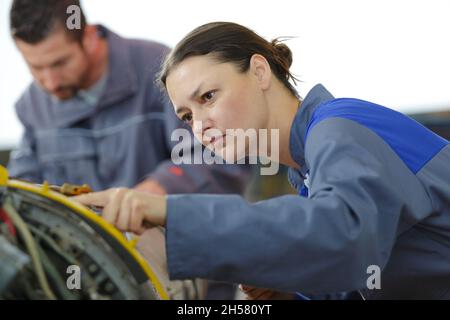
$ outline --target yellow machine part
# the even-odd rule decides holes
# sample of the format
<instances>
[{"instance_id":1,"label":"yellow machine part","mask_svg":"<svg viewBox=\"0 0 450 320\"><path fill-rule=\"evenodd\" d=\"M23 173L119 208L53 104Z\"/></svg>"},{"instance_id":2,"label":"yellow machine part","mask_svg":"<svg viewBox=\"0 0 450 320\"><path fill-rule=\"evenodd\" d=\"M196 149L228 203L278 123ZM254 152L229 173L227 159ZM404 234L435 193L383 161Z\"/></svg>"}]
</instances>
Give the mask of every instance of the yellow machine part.
<instances>
[{"instance_id":1,"label":"yellow machine part","mask_svg":"<svg viewBox=\"0 0 450 320\"><path fill-rule=\"evenodd\" d=\"M11 179L9 179L7 170L2 166L0 166L0 187L3 186L10 188L18 189L30 192L43 196L61 204L73 210L73 211L100 226L123 246L141 267L154 287L159 296L164 300L168 300L169 296L156 276L155 272L152 270L145 260L135 248L135 241L128 241L120 231L100 217L95 213L84 206L57 192L51 191L47 183L45 183L41 186L37 186L26 182Z\"/></svg>"}]
</instances>

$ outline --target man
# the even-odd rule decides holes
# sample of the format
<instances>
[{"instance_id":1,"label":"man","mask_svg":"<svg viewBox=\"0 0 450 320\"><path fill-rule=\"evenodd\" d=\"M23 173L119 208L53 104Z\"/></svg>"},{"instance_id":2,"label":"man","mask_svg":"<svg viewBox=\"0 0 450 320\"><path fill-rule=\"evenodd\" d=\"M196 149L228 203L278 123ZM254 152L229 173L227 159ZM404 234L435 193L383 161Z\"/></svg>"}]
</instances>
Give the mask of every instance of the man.
<instances>
[{"instance_id":1,"label":"man","mask_svg":"<svg viewBox=\"0 0 450 320\"><path fill-rule=\"evenodd\" d=\"M173 113L173 109L154 83L155 75L159 70L161 60L168 51L167 47L155 42L125 39L102 26L88 25L78 0L15 0L11 9L11 33L35 80L23 94L16 105L16 112L25 129L21 145L12 154L8 169L11 176L39 183L45 180L52 184L62 184L66 182L77 184L87 183L95 190L101 190L116 186L133 187L143 191L160 194L200 192L205 193L241 193L250 175L249 169L243 166L174 165L171 159L171 150L175 143L170 138L171 132L182 125ZM69 29L66 24L70 16L67 9L74 5L80 8L79 28Z\"/></svg>"}]
</instances>

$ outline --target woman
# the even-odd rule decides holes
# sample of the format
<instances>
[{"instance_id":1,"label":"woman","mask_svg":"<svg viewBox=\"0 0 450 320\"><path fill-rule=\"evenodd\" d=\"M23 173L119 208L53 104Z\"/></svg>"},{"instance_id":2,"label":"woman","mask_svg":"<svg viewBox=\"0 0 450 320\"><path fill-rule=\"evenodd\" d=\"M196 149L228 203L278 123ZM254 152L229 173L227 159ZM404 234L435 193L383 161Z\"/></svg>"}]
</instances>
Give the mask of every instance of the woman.
<instances>
[{"instance_id":1,"label":"woman","mask_svg":"<svg viewBox=\"0 0 450 320\"><path fill-rule=\"evenodd\" d=\"M204 25L189 33L173 50L166 60L161 73L161 80L180 119L190 124L197 139L227 160L253 155L248 145L243 145L237 150L225 135L228 129L276 129L279 134L279 147L269 140L269 150L279 149L279 162L289 166L289 179L300 195L288 195L252 204L237 196L187 195L152 196L125 189L114 189L78 197L78 201L84 204L104 207L103 217L123 231L143 232L146 225L165 226L169 274L173 279L204 278L238 283L288 292L325 293L359 290L367 298L450 298L450 146L448 142L402 114L372 103L355 99L335 99L321 84L315 87L301 101L290 82L291 53L287 46L276 41L268 42L247 28L233 23L218 22Z\"/></svg>"}]
</instances>

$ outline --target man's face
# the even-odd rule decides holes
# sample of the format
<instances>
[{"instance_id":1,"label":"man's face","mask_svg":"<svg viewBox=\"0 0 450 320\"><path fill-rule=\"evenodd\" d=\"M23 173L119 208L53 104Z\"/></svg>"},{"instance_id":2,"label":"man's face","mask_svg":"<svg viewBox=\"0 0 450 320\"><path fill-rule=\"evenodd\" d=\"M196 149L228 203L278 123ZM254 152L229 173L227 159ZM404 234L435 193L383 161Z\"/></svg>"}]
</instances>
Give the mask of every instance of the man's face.
<instances>
[{"instance_id":1,"label":"man's face","mask_svg":"<svg viewBox=\"0 0 450 320\"><path fill-rule=\"evenodd\" d=\"M19 50L22 54L35 80L45 91L61 100L65 100L73 97L81 87L87 76L89 63L87 56L80 43L70 38L63 29L57 29L46 38L37 44L30 44L16 38L16 44Z\"/></svg>"}]
</instances>

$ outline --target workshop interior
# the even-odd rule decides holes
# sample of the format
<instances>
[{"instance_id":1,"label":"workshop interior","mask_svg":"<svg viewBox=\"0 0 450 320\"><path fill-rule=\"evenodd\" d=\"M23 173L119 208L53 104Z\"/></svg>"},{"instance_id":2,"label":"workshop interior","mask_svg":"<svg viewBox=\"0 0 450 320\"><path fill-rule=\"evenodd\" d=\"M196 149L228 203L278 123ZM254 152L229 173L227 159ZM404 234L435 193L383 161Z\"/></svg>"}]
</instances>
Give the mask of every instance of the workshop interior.
<instances>
[{"instance_id":1,"label":"workshop interior","mask_svg":"<svg viewBox=\"0 0 450 320\"><path fill-rule=\"evenodd\" d=\"M132 187L137 185L161 163L169 161L168 168L173 177L183 175L170 164L170 147L162 134L155 133L154 147L148 148L152 165L141 165L147 158L129 161L120 157L115 145L142 153L139 143L131 142L132 134L120 136L117 141L110 141L101 172L122 171L124 179L93 185L88 182L96 172L89 166L73 167L73 182L56 169L63 162L71 163L71 148L91 157L91 152L103 152L95 146L79 147L85 142L83 134L95 123L77 117L79 131L70 136L71 131L64 131L67 137L51 136L51 123L46 122L46 98L32 93L25 100L38 111L33 115L15 107L21 97L34 80L20 48L13 40L10 17L14 0L0 2L0 45L2 49L0 99L0 300L160 300L246 299L238 285L199 279L173 280L168 276L165 246L165 229L157 227L141 236L121 231L103 219L101 207L78 204L72 197L114 187ZM351 96L376 102L407 115L444 139L450 140L450 62L449 36L450 22L443 15L449 4L431 4L425 9L416 1L380 1L365 5L357 1L248 1L217 10L202 10L212 5L207 1L186 1L172 0L157 4L144 0L122 1L85 1L80 2L88 23L106 26L106 30L126 39L138 39L172 48L190 30L209 21L231 21L248 26L271 39L277 36L288 37L287 43L294 53L293 73L298 74L297 90L302 98L316 82L324 83L336 97ZM193 193L238 193L251 203L297 192L289 183L287 167L282 165L276 175L260 175L261 164L252 164L246 173L240 173L239 185L227 190L218 188L192 190ZM51 174L40 180L15 175L24 163L11 164L27 132L26 123L34 120L29 118L43 119L38 143L45 150L39 156ZM114 122L130 119L130 123L141 123L137 132L153 134L160 122L137 120L135 110L131 112L116 112ZM128 62L120 62L122 47L116 57L119 72L128 77L127 63L138 63L140 57L123 56ZM119 87L105 98L108 102L118 96L117 105L127 87ZM143 79L147 65L142 67L139 74L131 74L131 79ZM273 5L280 6L286 14L274 14ZM65 108L90 108L86 97L86 107L67 104ZM155 76L162 63L154 57ZM23 173L32 169L33 164L27 163ZM144 239L150 239L151 245L144 245ZM174 189L185 187L181 181ZM325 299L339 297L320 295ZM147 130L146 123L154 128ZM141 99L148 99L144 92ZM100 120L108 124L106 117ZM138 173L137 166L144 168Z\"/></svg>"}]
</instances>

